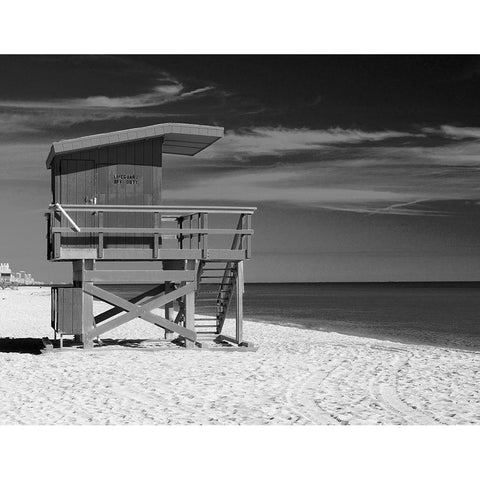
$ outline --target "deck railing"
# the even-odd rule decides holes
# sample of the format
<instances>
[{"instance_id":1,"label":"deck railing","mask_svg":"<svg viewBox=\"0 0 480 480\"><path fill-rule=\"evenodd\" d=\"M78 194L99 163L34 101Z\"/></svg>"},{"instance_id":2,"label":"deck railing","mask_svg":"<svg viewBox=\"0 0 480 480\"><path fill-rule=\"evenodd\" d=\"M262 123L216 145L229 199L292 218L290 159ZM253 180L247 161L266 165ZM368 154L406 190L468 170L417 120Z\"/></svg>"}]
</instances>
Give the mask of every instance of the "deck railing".
<instances>
[{"instance_id":1,"label":"deck railing","mask_svg":"<svg viewBox=\"0 0 480 480\"><path fill-rule=\"evenodd\" d=\"M49 258L53 260L58 259L68 260L78 258L115 259L119 256L126 259L140 256L144 259L183 259L194 258L207 259L216 257L234 260L239 258L240 251L245 259L251 258L252 216L256 209L252 207L202 206L138 206L116 205L81 205L51 204L47 216L47 230ZM150 254L141 256L137 248L135 252L128 252L124 249L115 249L107 247L105 238L115 236L140 236L150 239ZM139 214L152 216L150 223L153 227L129 226L104 226L105 214ZM223 215L238 217L235 228L209 228L209 220ZM230 247L222 249L212 249L209 240L213 236L230 236L232 240ZM62 244L62 239L68 236L72 239L85 237L88 233L89 243L83 247L67 248ZM95 220L82 225L81 220L87 218L80 213L93 215ZM167 248L162 240L174 239L174 248ZM176 226L163 226L168 222L172 222ZM118 250L123 250L122 256Z\"/></svg>"}]
</instances>

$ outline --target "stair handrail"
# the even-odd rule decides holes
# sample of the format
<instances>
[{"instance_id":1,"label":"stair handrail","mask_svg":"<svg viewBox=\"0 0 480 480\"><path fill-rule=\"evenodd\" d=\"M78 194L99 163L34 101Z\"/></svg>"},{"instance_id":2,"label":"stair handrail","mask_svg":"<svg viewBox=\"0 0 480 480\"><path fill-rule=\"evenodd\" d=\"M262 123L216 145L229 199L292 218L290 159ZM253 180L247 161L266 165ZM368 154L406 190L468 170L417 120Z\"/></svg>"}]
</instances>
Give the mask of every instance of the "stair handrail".
<instances>
[{"instance_id":1,"label":"stair handrail","mask_svg":"<svg viewBox=\"0 0 480 480\"><path fill-rule=\"evenodd\" d=\"M234 277L235 272L233 268L232 269L233 262L227 262L223 278L219 288L219 291L217 295L217 303L222 302L222 291L225 285L229 287L229 297L221 315L219 327L219 332L221 332L230 303L231 299L231 292L232 280ZM236 250L241 249L241 245L242 233L236 233L232 242L231 250ZM243 228L243 222L245 214L241 214L238 221L236 229L239 230Z\"/></svg>"}]
</instances>

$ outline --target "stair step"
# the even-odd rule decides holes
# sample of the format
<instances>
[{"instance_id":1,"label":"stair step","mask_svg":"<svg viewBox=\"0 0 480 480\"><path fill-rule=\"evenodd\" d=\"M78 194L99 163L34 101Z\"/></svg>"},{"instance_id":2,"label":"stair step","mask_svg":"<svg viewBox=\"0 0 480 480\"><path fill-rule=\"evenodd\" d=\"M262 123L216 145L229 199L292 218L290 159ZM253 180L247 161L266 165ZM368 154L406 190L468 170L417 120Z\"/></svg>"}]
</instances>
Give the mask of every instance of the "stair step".
<instances>
[{"instance_id":1,"label":"stair step","mask_svg":"<svg viewBox=\"0 0 480 480\"><path fill-rule=\"evenodd\" d=\"M219 334L213 334L211 335L207 335L203 336L201 335L197 335L197 339L201 341L215 341Z\"/></svg>"},{"instance_id":2,"label":"stair step","mask_svg":"<svg viewBox=\"0 0 480 480\"><path fill-rule=\"evenodd\" d=\"M225 271L225 268L205 268L201 271Z\"/></svg>"},{"instance_id":3,"label":"stair step","mask_svg":"<svg viewBox=\"0 0 480 480\"><path fill-rule=\"evenodd\" d=\"M202 290L196 295L199 295L203 293L214 294L214 293L219 294L217 293L223 294L227 294L230 293L226 290L223 290L223 288L220 292L217 288L217 290Z\"/></svg>"},{"instance_id":4,"label":"stair step","mask_svg":"<svg viewBox=\"0 0 480 480\"><path fill-rule=\"evenodd\" d=\"M224 284L218 283L204 283L200 284L200 289L204 291L206 291L202 288L207 287L208 287L212 288L217 287L216 290L217 290L223 285L224 287L228 287L229 286Z\"/></svg>"},{"instance_id":5,"label":"stair step","mask_svg":"<svg viewBox=\"0 0 480 480\"><path fill-rule=\"evenodd\" d=\"M224 279L230 278L234 278L234 276L232 275L202 275L202 278L226 278Z\"/></svg>"}]
</instances>

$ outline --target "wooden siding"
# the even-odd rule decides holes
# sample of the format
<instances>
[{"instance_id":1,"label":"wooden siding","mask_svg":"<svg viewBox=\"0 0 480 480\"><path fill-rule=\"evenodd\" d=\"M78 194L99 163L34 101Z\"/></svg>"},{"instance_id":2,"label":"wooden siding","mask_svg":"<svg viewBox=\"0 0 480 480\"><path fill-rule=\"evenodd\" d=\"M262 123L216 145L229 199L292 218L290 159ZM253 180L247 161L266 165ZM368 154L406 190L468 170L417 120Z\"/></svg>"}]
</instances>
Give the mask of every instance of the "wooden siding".
<instances>
[{"instance_id":1,"label":"wooden siding","mask_svg":"<svg viewBox=\"0 0 480 480\"><path fill-rule=\"evenodd\" d=\"M82 205L92 203L96 197L96 205L157 205L161 203L162 155L162 137L140 141L108 146L57 156L52 164L52 195L54 203ZM101 221L105 227L154 227L154 213L106 212L102 217L88 212L75 212L71 218L81 227L98 227ZM137 249L152 248L153 239L139 234L116 234L104 237L105 248L133 248ZM72 248L96 248L96 240L92 234L62 234L62 246ZM62 216L60 227L69 227L68 221Z\"/></svg>"},{"instance_id":2,"label":"wooden siding","mask_svg":"<svg viewBox=\"0 0 480 480\"><path fill-rule=\"evenodd\" d=\"M68 335L77 335L82 333L82 288L66 288L58 287L56 298L57 303L56 307L57 321L57 326L56 330L60 333Z\"/></svg>"}]
</instances>

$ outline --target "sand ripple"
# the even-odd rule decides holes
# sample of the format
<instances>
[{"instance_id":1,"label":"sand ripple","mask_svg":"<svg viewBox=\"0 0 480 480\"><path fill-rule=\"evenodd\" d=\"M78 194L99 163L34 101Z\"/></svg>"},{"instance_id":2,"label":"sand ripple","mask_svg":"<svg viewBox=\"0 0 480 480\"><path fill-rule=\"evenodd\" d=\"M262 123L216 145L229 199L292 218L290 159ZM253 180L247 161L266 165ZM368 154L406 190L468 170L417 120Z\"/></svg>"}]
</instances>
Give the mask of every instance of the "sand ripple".
<instances>
[{"instance_id":1,"label":"sand ripple","mask_svg":"<svg viewBox=\"0 0 480 480\"><path fill-rule=\"evenodd\" d=\"M161 342L128 346L106 346L91 352L68 350L38 355L0 352L0 424L354 424L480 424L478 385L480 381L480 356L476 352L412 345L250 322L245 323L245 337L261 346L257 352L233 352L187 351ZM0 337L40 337L52 334L49 325L49 290L32 288L0 293ZM138 320L106 335L107 338L152 339L159 336L155 327Z\"/></svg>"}]
</instances>

